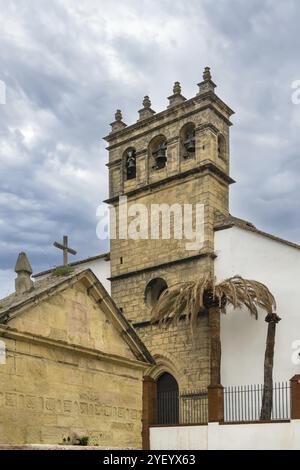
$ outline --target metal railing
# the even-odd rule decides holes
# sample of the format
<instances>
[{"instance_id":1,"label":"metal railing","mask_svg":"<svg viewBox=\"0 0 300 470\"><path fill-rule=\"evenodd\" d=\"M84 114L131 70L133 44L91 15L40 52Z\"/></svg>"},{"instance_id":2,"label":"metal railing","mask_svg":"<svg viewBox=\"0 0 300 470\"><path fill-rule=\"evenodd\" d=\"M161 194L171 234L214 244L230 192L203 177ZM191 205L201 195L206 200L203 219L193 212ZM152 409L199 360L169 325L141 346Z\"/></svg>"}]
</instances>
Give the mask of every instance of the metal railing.
<instances>
[{"instance_id":1,"label":"metal railing","mask_svg":"<svg viewBox=\"0 0 300 470\"><path fill-rule=\"evenodd\" d=\"M207 390L201 390L197 391L188 391L180 394L175 391L162 391L157 393L157 424L168 424L172 425L177 424L203 424L208 422L208 395Z\"/></svg>"},{"instance_id":2,"label":"metal railing","mask_svg":"<svg viewBox=\"0 0 300 470\"><path fill-rule=\"evenodd\" d=\"M180 394L180 414L181 422L187 424L204 424L208 422L208 395L207 390L201 390L199 391L187 392Z\"/></svg>"},{"instance_id":3,"label":"metal railing","mask_svg":"<svg viewBox=\"0 0 300 470\"><path fill-rule=\"evenodd\" d=\"M241 422L258 421L260 417L263 393L263 385L259 384L255 385L233 386L224 387L224 422ZM273 385L273 397L272 420L286 420L290 419L290 386L289 382L280 382Z\"/></svg>"}]
</instances>

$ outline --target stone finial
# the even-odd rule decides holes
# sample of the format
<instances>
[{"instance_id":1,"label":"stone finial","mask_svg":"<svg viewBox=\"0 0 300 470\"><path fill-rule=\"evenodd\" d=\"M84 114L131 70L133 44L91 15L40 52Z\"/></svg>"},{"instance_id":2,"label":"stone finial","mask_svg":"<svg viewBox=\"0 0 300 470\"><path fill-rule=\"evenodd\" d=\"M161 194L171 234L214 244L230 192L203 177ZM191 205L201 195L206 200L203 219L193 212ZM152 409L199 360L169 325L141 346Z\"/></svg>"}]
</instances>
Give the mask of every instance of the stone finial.
<instances>
[{"instance_id":1,"label":"stone finial","mask_svg":"<svg viewBox=\"0 0 300 470\"><path fill-rule=\"evenodd\" d=\"M117 122L121 122L123 118L121 110L118 109L115 114L115 121Z\"/></svg>"},{"instance_id":2,"label":"stone finial","mask_svg":"<svg viewBox=\"0 0 300 470\"><path fill-rule=\"evenodd\" d=\"M149 96L146 95L144 98L143 102L143 106L146 110L147 109L151 108L151 102Z\"/></svg>"},{"instance_id":3,"label":"stone finial","mask_svg":"<svg viewBox=\"0 0 300 470\"><path fill-rule=\"evenodd\" d=\"M180 82L177 81L174 83L173 92L174 95L181 94L181 87Z\"/></svg>"},{"instance_id":4,"label":"stone finial","mask_svg":"<svg viewBox=\"0 0 300 470\"><path fill-rule=\"evenodd\" d=\"M151 101L148 95L146 95L143 100L143 108L137 112L139 112L139 117L138 121L140 121L152 116L154 113L155 115L155 111L151 109Z\"/></svg>"},{"instance_id":5,"label":"stone finial","mask_svg":"<svg viewBox=\"0 0 300 470\"><path fill-rule=\"evenodd\" d=\"M205 67L203 74L203 79L204 81L211 80L212 78L210 70L210 67Z\"/></svg>"},{"instance_id":6,"label":"stone finial","mask_svg":"<svg viewBox=\"0 0 300 470\"><path fill-rule=\"evenodd\" d=\"M207 92L213 92L214 94L214 88L215 90L216 86L212 80L211 71L210 72L210 67L205 67L203 74L203 81L198 84L199 88L199 90L198 94L203 94Z\"/></svg>"},{"instance_id":7,"label":"stone finial","mask_svg":"<svg viewBox=\"0 0 300 470\"><path fill-rule=\"evenodd\" d=\"M121 110L118 109L115 114L115 120L111 125L112 128L111 133L121 130L127 126L122 120L123 118Z\"/></svg>"},{"instance_id":8,"label":"stone finial","mask_svg":"<svg viewBox=\"0 0 300 470\"><path fill-rule=\"evenodd\" d=\"M181 93L181 86L179 81L177 81L174 83L173 90L173 96L172 94L169 98L168 96L169 104L168 108L170 108L185 101L186 101L186 99Z\"/></svg>"},{"instance_id":9,"label":"stone finial","mask_svg":"<svg viewBox=\"0 0 300 470\"><path fill-rule=\"evenodd\" d=\"M32 270L31 266L27 257L26 253L22 252L21 252L18 257L15 268L15 272L18 274L24 271L25 272L30 274L31 275L33 271Z\"/></svg>"},{"instance_id":10,"label":"stone finial","mask_svg":"<svg viewBox=\"0 0 300 470\"><path fill-rule=\"evenodd\" d=\"M21 252L18 257L15 268L15 272L17 273L17 277L15 281L15 288L17 294L21 294L28 291L32 289L34 285L31 279L32 269L29 261L25 252Z\"/></svg>"}]
</instances>

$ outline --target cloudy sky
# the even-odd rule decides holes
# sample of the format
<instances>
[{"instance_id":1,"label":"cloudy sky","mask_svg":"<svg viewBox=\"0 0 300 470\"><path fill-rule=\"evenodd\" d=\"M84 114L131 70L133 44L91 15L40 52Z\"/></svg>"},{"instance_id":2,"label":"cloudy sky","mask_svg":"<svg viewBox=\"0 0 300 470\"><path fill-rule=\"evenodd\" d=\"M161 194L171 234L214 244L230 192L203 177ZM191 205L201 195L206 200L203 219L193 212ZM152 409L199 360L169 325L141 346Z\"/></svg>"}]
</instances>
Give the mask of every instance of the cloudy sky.
<instances>
[{"instance_id":1,"label":"cloudy sky","mask_svg":"<svg viewBox=\"0 0 300 470\"><path fill-rule=\"evenodd\" d=\"M61 263L61 254L51 246L53 241L62 239L64 233L69 234L72 246L78 250L78 259L106 251L108 247L95 236L97 204L107 196L107 155L102 137L107 134L116 109L121 107L126 124L135 121L144 95L149 94L156 112L165 109L174 81L180 80L184 95L189 98L195 94L205 65L211 66L214 80L218 86L217 93L236 111L231 137L232 177L238 181L231 191L231 214L251 220L260 228L296 242L300 241L299 201L300 185L300 106L292 103L292 83L300 78L299 47L299 27L300 3L296 0L122 0L0 0L0 79L5 82L7 90L6 105L0 105L0 295L8 293L12 286L14 262L19 251L24 250L28 253L35 272Z\"/></svg>"}]
</instances>

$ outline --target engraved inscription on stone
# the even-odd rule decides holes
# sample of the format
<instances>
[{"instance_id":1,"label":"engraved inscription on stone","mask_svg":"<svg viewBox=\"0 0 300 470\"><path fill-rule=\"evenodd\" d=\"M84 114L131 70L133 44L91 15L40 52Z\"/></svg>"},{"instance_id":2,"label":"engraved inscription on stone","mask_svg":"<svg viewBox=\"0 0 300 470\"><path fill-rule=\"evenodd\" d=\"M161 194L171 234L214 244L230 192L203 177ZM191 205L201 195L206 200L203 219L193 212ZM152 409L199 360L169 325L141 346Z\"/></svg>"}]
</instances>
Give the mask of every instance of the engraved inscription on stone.
<instances>
[{"instance_id":1,"label":"engraved inscription on stone","mask_svg":"<svg viewBox=\"0 0 300 470\"><path fill-rule=\"evenodd\" d=\"M21 393L13 392L0 392L0 408L13 408L23 410L30 412L41 412L47 414L55 414L91 416L100 416L105 420L117 422L121 422L136 421L141 419L141 412L135 409L122 407L116 407L109 404L98 402L95 397L93 403L86 401L76 401L66 398L60 399L62 398L45 397L33 395L25 395Z\"/></svg>"}]
</instances>

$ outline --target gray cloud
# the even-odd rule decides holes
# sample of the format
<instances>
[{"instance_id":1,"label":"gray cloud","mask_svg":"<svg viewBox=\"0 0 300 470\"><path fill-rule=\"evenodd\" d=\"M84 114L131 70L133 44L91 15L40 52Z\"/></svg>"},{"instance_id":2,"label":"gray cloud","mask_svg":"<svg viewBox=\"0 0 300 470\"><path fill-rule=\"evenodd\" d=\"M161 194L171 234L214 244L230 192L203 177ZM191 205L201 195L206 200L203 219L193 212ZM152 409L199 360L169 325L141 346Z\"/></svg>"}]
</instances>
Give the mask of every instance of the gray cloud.
<instances>
[{"instance_id":1,"label":"gray cloud","mask_svg":"<svg viewBox=\"0 0 300 470\"><path fill-rule=\"evenodd\" d=\"M155 111L164 109L174 81L181 80L185 96L189 97L196 93L203 67L211 64L218 94L236 110L231 142L232 162L232 175L237 181L231 192L231 212L254 222L261 228L299 242L299 196L300 178L299 147L300 107L291 103L291 83L300 77L298 63L298 20L300 9L298 1L243 0L191 0L187 2L172 0L125 0L117 5L111 1L31 0L21 2L0 0L1 13L0 24L1 35L0 50L1 63L0 78L7 84L7 104L0 107L0 292L4 292L4 276L13 267L18 250L28 251L35 271L61 263L61 255L52 246L53 241L67 232L80 258L106 250L108 246L96 238L96 207L107 195L106 151L102 136L107 134L115 109L122 108L126 123L135 122L143 95L150 94Z\"/></svg>"}]
</instances>

